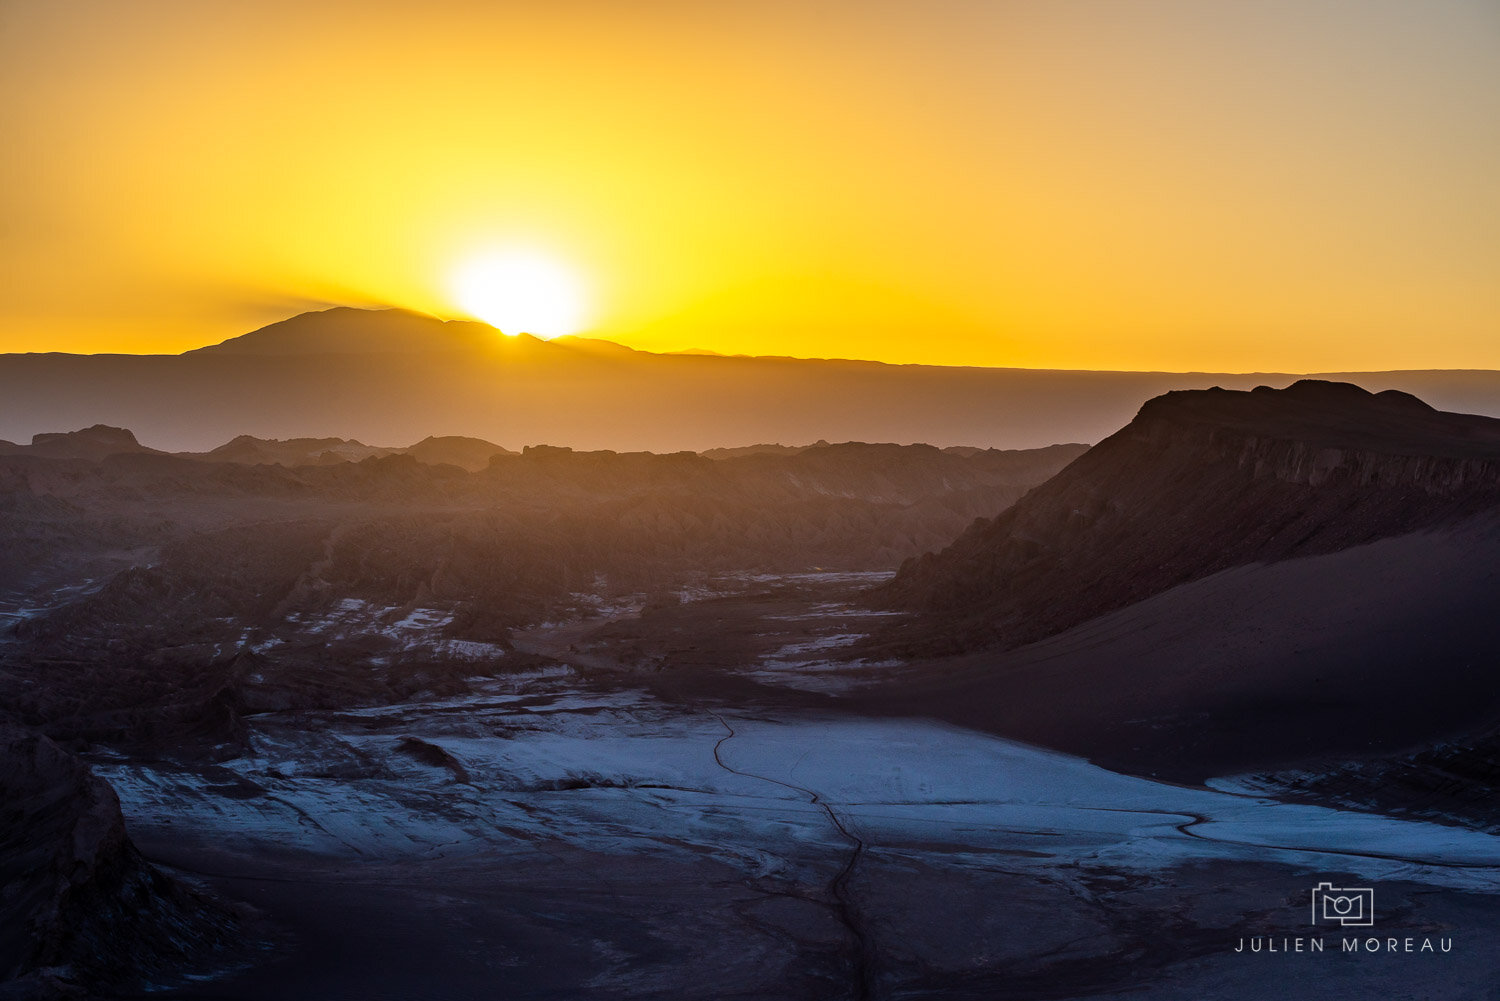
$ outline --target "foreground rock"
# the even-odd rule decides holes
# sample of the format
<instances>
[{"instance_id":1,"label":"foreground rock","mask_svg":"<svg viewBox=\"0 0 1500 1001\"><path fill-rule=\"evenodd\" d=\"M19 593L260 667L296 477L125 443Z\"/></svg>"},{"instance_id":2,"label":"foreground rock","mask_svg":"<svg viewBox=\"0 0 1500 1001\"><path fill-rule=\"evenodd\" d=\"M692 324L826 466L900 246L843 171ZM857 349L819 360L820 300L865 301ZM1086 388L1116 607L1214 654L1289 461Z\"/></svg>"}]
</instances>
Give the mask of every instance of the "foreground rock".
<instances>
[{"instance_id":1,"label":"foreground rock","mask_svg":"<svg viewBox=\"0 0 1500 1001\"><path fill-rule=\"evenodd\" d=\"M138 988L170 983L183 967L235 942L238 922L227 909L157 870L145 861L127 836L118 800L110 785L50 740L9 726L0 728L0 998L76 996L104 987Z\"/></svg>"}]
</instances>

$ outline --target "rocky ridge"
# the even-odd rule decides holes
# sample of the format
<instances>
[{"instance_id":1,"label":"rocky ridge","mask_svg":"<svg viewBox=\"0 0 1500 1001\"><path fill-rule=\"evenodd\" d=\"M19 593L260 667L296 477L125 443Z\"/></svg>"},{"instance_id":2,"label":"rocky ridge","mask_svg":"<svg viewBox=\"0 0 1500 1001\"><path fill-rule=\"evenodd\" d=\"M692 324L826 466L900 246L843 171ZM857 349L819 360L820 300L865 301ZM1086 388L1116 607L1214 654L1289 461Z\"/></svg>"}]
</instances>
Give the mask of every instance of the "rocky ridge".
<instances>
[{"instance_id":1,"label":"rocky ridge","mask_svg":"<svg viewBox=\"0 0 1500 1001\"><path fill-rule=\"evenodd\" d=\"M1500 501L1500 419L1437 412L1404 392L1372 394L1352 385L1305 380L1285 389L1177 391L1145 403L1136 419L997 516L977 521L946 549L906 561L883 595L893 606L920 611L923 620L906 628L902 638L916 648L940 652L1028 643L1173 587L1231 567L1330 552L1439 525L1450 525L1491 509Z\"/></svg>"}]
</instances>

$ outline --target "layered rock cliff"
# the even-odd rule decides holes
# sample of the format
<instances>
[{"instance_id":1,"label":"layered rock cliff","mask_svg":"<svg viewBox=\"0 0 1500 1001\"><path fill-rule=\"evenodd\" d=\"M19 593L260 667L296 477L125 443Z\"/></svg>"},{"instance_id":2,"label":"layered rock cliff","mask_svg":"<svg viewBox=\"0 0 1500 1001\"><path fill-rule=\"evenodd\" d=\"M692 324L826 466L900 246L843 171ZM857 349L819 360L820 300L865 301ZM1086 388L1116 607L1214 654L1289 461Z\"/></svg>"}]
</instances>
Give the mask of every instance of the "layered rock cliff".
<instances>
[{"instance_id":1,"label":"layered rock cliff","mask_svg":"<svg viewBox=\"0 0 1500 1001\"><path fill-rule=\"evenodd\" d=\"M1500 503L1500 420L1435 411L1411 395L1390 391L1374 395L1352 385L1305 380L1283 390L1172 392L1147 402L1133 421L996 517L976 522L946 549L906 561L884 596L891 604L921 613L901 634L901 643L935 653L1028 643L1173 587L1231 567L1329 552L1468 518Z\"/></svg>"}]
</instances>

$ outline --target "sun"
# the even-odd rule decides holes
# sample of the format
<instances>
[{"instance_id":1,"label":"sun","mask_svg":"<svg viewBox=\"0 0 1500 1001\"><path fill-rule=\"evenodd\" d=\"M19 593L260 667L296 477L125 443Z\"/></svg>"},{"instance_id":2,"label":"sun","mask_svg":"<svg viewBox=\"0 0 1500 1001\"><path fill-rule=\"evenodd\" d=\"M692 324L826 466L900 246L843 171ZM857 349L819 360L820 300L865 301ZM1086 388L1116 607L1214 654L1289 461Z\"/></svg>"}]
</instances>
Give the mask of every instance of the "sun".
<instances>
[{"instance_id":1,"label":"sun","mask_svg":"<svg viewBox=\"0 0 1500 1001\"><path fill-rule=\"evenodd\" d=\"M578 332L584 325L585 302L582 285L573 271L558 261L539 253L519 251L486 255L466 262L453 274L452 289L458 305L474 317L511 336L523 333L546 339Z\"/></svg>"}]
</instances>

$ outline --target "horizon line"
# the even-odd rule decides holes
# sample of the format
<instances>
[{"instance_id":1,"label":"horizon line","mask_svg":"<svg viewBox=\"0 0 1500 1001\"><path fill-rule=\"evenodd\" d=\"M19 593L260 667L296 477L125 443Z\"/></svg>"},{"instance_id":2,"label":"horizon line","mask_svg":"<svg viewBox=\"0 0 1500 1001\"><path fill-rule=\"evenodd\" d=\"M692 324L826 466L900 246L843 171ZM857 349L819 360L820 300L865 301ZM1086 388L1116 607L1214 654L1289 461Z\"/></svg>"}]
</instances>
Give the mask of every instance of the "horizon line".
<instances>
[{"instance_id":1,"label":"horizon line","mask_svg":"<svg viewBox=\"0 0 1500 1001\"><path fill-rule=\"evenodd\" d=\"M140 352L118 351L81 352L62 350L0 352L0 359L27 357L58 356L81 358L177 358L215 348L298 318L339 311L374 313L400 313L430 319L441 324L460 323L486 326L505 339L525 338L543 344L570 341L595 341L633 353L663 357L682 357L752 361L795 361L854 364L907 368L968 369L1048 373L1186 376L1288 376L1367 375L1411 373L1497 373L1500 368L1475 367L1333 368L1312 370L1266 369L1233 370L1204 368L1186 369L1078 368L1038 366L893 361L871 358L728 353L702 348L659 350L639 348L587 331L545 338L522 331L511 335L482 320L465 316L450 317L398 306L367 307L344 305L331 305L322 309L306 310L222 340L174 352ZM328 354L358 354L338 350ZM406 353L373 351L369 354ZM261 357L272 357L277 353L269 352Z\"/></svg>"}]
</instances>

